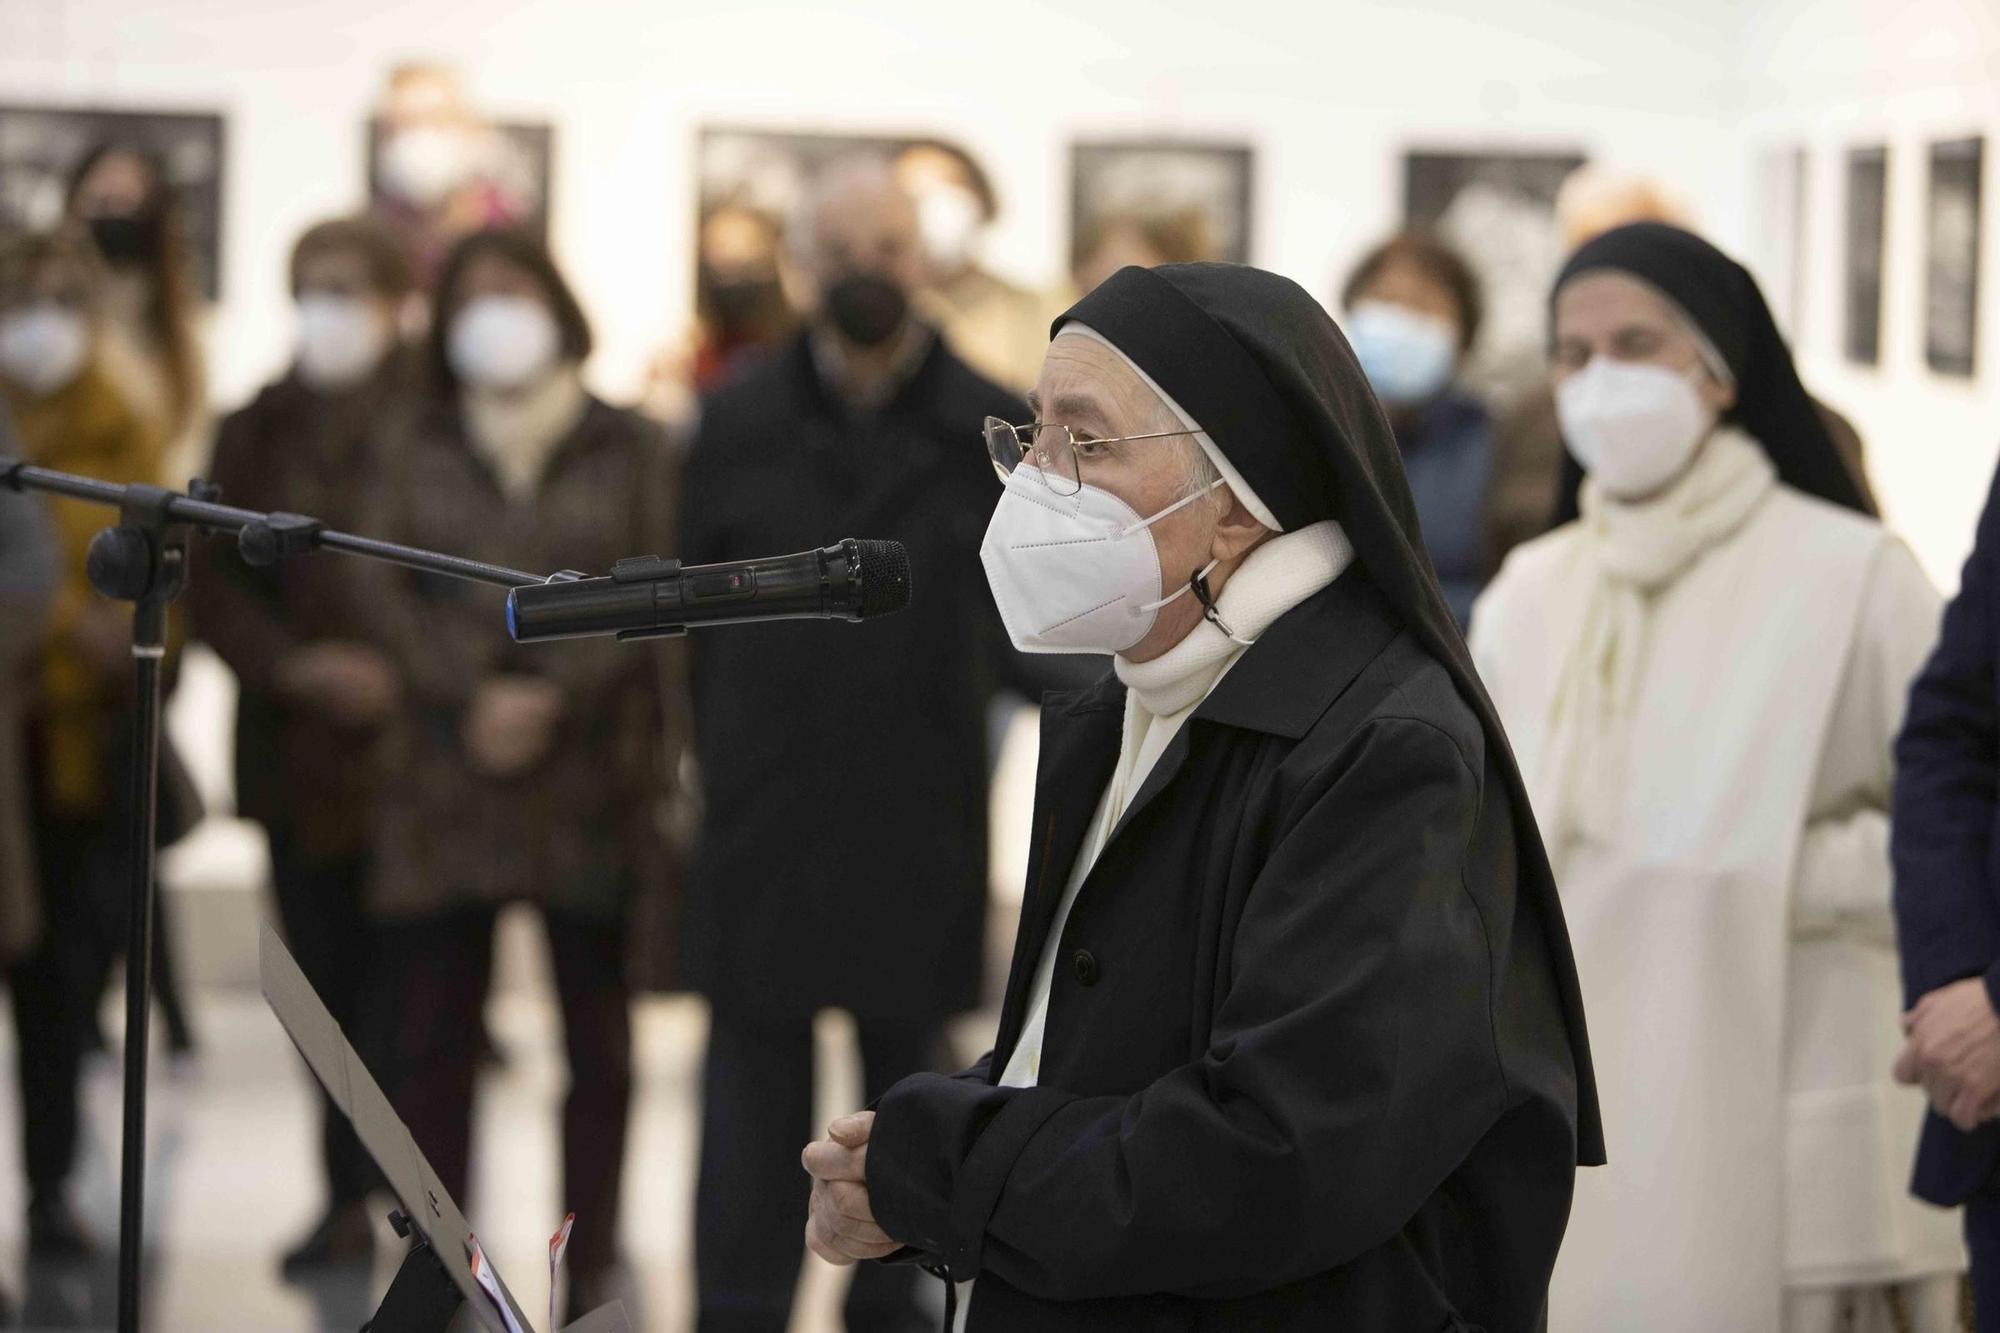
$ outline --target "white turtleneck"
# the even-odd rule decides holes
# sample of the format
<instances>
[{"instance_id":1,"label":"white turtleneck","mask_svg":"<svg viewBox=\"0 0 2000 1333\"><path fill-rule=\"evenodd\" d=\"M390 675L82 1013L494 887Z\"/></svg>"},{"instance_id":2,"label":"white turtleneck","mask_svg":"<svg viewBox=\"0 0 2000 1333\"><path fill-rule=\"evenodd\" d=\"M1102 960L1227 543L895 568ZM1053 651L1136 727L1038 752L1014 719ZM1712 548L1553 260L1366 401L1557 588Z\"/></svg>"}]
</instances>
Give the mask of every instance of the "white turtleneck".
<instances>
[{"instance_id":1,"label":"white turtleneck","mask_svg":"<svg viewBox=\"0 0 2000 1333\"><path fill-rule=\"evenodd\" d=\"M1052 982L1064 927L1084 880L1161 754L1221 679L1247 649L1204 618L1183 640L1147 663L1114 658L1114 670L1127 689L1119 757L1074 866L1039 960L1022 1033L999 1081L1003 1086L1024 1087L1037 1084ZM1332 583L1352 563L1352 547L1338 522L1328 520L1270 538L1252 551L1217 595L1217 614L1238 638L1255 642L1278 618Z\"/></svg>"}]
</instances>

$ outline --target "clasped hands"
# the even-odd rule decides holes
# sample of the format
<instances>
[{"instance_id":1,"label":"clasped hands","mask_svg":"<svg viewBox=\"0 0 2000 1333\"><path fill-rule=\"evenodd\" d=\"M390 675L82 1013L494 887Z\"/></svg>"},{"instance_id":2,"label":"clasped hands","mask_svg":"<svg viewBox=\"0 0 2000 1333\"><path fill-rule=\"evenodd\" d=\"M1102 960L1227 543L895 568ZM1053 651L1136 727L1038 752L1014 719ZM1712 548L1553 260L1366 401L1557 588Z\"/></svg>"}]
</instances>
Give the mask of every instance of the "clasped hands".
<instances>
[{"instance_id":1,"label":"clasped hands","mask_svg":"<svg viewBox=\"0 0 2000 1333\"><path fill-rule=\"evenodd\" d=\"M826 1262L842 1267L862 1260L879 1259L903 1248L876 1224L866 1181L866 1157L875 1116L873 1111L862 1111L833 1121L826 1138L809 1144L803 1151L802 1162L812 1181L806 1240L808 1248Z\"/></svg>"},{"instance_id":2,"label":"clasped hands","mask_svg":"<svg viewBox=\"0 0 2000 1333\"><path fill-rule=\"evenodd\" d=\"M1982 978L1974 977L1946 985L1924 995L1902 1019L1907 1042L1894 1067L1894 1077L1903 1084L1922 1086L1934 1109L1965 1133L2000 1115L2000 1023Z\"/></svg>"}]
</instances>

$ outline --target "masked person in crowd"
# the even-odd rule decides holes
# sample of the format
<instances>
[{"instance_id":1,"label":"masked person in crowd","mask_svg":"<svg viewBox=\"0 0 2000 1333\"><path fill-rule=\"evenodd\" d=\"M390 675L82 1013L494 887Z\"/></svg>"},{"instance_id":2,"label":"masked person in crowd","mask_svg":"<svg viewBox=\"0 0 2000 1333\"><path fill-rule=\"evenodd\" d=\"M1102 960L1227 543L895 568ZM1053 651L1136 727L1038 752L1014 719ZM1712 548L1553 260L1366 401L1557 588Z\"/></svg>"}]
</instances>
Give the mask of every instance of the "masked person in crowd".
<instances>
[{"instance_id":1,"label":"masked person in crowd","mask_svg":"<svg viewBox=\"0 0 2000 1333\"><path fill-rule=\"evenodd\" d=\"M401 688L394 761L383 789L366 899L380 944L379 992L392 1008L374 1030L389 1048L390 1094L447 1188L462 1200L468 1182L472 1100L496 914L504 903L524 903L538 910L550 951L571 1080L562 1120L563 1197L578 1216L570 1251L572 1309L595 1308L613 1279L632 1074L623 924L635 898L672 869L654 812L672 779L662 721L662 687L678 681L676 647L636 647L604 639L547 649L509 644L494 601L471 584L371 566L380 583L372 609ZM439 283L429 351L434 389L372 442L375 485L363 529L383 538L519 568L608 570L620 557L672 550L673 477L661 428L589 395L578 376L592 336L578 303L541 244L517 232L489 231L468 236L448 256Z\"/></svg>"},{"instance_id":2,"label":"masked person in crowd","mask_svg":"<svg viewBox=\"0 0 2000 1333\"><path fill-rule=\"evenodd\" d=\"M42 645L50 597L59 576L53 534L39 499L0 489L0 969L26 954L39 932L39 897L35 877L23 748L25 719L21 703L35 694L32 674ZM4 412L0 412L0 457L15 456L14 438Z\"/></svg>"},{"instance_id":3,"label":"masked person in crowd","mask_svg":"<svg viewBox=\"0 0 2000 1333\"><path fill-rule=\"evenodd\" d=\"M712 392L760 361L791 333L795 322L779 277L780 229L775 219L746 207L732 205L717 209L702 222L698 298L701 308L701 329L693 375L693 387L700 393Z\"/></svg>"},{"instance_id":4,"label":"masked person in crowd","mask_svg":"<svg viewBox=\"0 0 2000 1333\"><path fill-rule=\"evenodd\" d=\"M62 574L28 701L27 758L42 931L33 948L10 964L28 1184L30 1254L65 1258L87 1253L92 1244L65 1197L77 1150L79 1061L92 1029L110 936L122 940L126 893L127 759L132 741L131 609L97 594L87 582L86 559L91 540L112 521L109 511L81 500L49 500ZM117 483L157 482L162 446L155 425L128 402L103 365L102 264L84 231L72 225L53 233L0 235L0 390L17 426L23 457L37 465ZM163 842L173 840L175 816L162 809Z\"/></svg>"},{"instance_id":5,"label":"masked person in crowd","mask_svg":"<svg viewBox=\"0 0 2000 1333\"><path fill-rule=\"evenodd\" d=\"M269 837L277 913L302 970L352 1040L371 1050L363 1022L374 954L362 905L384 729L394 712L399 686L394 667L369 638L373 618L354 562L322 555L256 570L239 557L233 535L206 543L189 594L195 632L218 652L238 679L235 753L237 812L264 825ZM226 502L238 507L312 515L343 531L357 528L376 484L368 432L411 394L414 368L402 345L401 324L414 284L394 237L377 221L358 218L324 222L308 230L294 246L289 269L299 331L296 354L285 374L221 423L212 471ZM329 1203L314 1231L285 1257L286 1274L372 1254L373 1231L364 1203L376 1173L344 1117L323 1101L320 1151Z\"/></svg>"},{"instance_id":6,"label":"masked person in crowd","mask_svg":"<svg viewBox=\"0 0 2000 1333\"><path fill-rule=\"evenodd\" d=\"M1496 562L1517 544L1578 517L1576 505L1581 477L1578 463L1565 452L1553 393L1544 381L1528 387L1501 417L1497 428ZM1556 224L1566 254L1612 229L1641 222L1660 222L1693 231L1693 220L1683 201L1661 183L1645 176L1598 165L1584 165L1565 178L1556 199ZM1813 408L1849 473L1850 483L1870 516L1879 513L1867 475L1864 445L1854 425L1826 403L1813 399Z\"/></svg>"},{"instance_id":7,"label":"masked person in crowd","mask_svg":"<svg viewBox=\"0 0 2000 1333\"><path fill-rule=\"evenodd\" d=\"M988 445L1005 487L982 547L992 595L1017 648L1110 651L1114 671L1084 692L1045 699L1029 885L995 1048L967 1072L909 1078L807 1148L814 1250L835 1261L917 1255L971 1290L974 1329L1538 1329L1578 1161L1602 1160L1588 1052L1557 895L1506 744L1422 551L1392 432L1348 346L1318 303L1292 282L1251 268L1205 264L1120 271L1059 320L1026 425L989 424Z\"/></svg>"},{"instance_id":8,"label":"masked person in crowd","mask_svg":"<svg viewBox=\"0 0 2000 1333\"><path fill-rule=\"evenodd\" d=\"M1565 442L1582 471L1579 520L1513 552L1474 615L1474 653L1517 748L1564 896L1592 1027L1613 1169L1583 1179L1552 1291L1551 1327L1684 1333L1720 1329L1951 1329L1959 1258L1950 1217L1900 1200L1885 1185L1904 1171L1921 1104L1887 1077L1899 1041L1889 879L1890 750L1910 683L1937 633L1938 598L1906 548L1873 520L1805 391L1753 278L1694 234L1649 222L1606 232L1570 258L1552 294L1552 374Z\"/></svg>"},{"instance_id":9,"label":"masked person in crowd","mask_svg":"<svg viewBox=\"0 0 2000 1333\"><path fill-rule=\"evenodd\" d=\"M0 489L0 970L11 971L14 964L32 950L40 932L41 903L33 859L33 837L23 750L25 737L22 701L34 695L33 674L42 645L50 599L59 577L53 532L39 498ZM0 457L18 457L20 448L5 410L0 410ZM11 1301L0 1291L0 1323L12 1322Z\"/></svg>"},{"instance_id":10,"label":"masked person in crowd","mask_svg":"<svg viewBox=\"0 0 2000 1333\"><path fill-rule=\"evenodd\" d=\"M991 484L966 446L985 415L1019 414L1020 402L968 370L909 303L925 272L917 212L882 161L852 158L829 165L815 181L789 239L813 297L808 327L764 365L708 400L686 469L681 553L699 563L803 550L849 535L903 541L918 581L910 608L864 627L748 626L694 638L691 696L704 807L683 935L686 978L711 1001L695 1243L700 1330L784 1330L802 1256L807 1189L795 1157L812 1117L814 1014L837 1006L855 1016L869 1095L940 1059L943 1019L978 1003L988 868L984 710L1007 657L981 593L977 551ZM911 1270L861 1273L847 1298L851 1329L922 1328Z\"/></svg>"},{"instance_id":11,"label":"masked person in crowd","mask_svg":"<svg viewBox=\"0 0 2000 1333\"><path fill-rule=\"evenodd\" d=\"M375 126L379 139L375 155L372 208L396 233L422 289L433 289L446 256L458 239L481 229L524 226L535 212L539 187L523 155L473 108L455 72L438 64L418 62L398 66L390 74Z\"/></svg>"},{"instance_id":12,"label":"masked person in crowd","mask_svg":"<svg viewBox=\"0 0 2000 1333\"><path fill-rule=\"evenodd\" d=\"M893 169L915 203L929 273L921 298L952 350L977 372L1018 393L1033 385L1046 341L1045 329L1053 310L1043 297L989 271L980 260L980 240L999 215L999 199L984 169L964 149L941 140L919 140L898 152Z\"/></svg>"},{"instance_id":13,"label":"masked person in crowd","mask_svg":"<svg viewBox=\"0 0 2000 1333\"><path fill-rule=\"evenodd\" d=\"M1483 303L1477 278L1458 253L1426 235L1405 232L1371 251L1350 275L1342 295L1346 330L1356 355L1393 427L1427 549L1460 630L1468 624L1472 604L1491 571L1488 514L1493 467L1492 421L1483 402L1453 384L1458 365L1477 339Z\"/></svg>"},{"instance_id":14,"label":"masked person in crowd","mask_svg":"<svg viewBox=\"0 0 2000 1333\"><path fill-rule=\"evenodd\" d=\"M107 143L86 154L73 173L68 199L68 216L84 224L108 268L104 297L103 363L133 407L147 417L165 443L168 477L191 475L204 462L210 422L206 372L200 342L201 292L185 210L158 157L127 143Z\"/></svg>"}]
</instances>

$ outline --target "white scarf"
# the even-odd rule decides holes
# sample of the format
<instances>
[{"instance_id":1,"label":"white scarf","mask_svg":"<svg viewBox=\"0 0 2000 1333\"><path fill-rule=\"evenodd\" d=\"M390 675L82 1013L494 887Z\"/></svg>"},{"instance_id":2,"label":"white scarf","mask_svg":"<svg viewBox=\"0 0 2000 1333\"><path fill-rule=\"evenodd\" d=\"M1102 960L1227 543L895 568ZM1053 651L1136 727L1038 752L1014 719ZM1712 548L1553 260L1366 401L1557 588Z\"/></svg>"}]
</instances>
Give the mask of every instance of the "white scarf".
<instances>
[{"instance_id":1,"label":"white scarf","mask_svg":"<svg viewBox=\"0 0 2000 1333\"><path fill-rule=\"evenodd\" d=\"M536 493L549 460L582 419L589 400L574 366L559 365L537 383L522 390L505 393L470 388L462 395L468 434L475 449L494 470L506 499L515 503Z\"/></svg>"},{"instance_id":2,"label":"white scarf","mask_svg":"<svg viewBox=\"0 0 2000 1333\"><path fill-rule=\"evenodd\" d=\"M1252 550L1216 597L1216 613L1241 639L1256 640L1282 615L1332 583L1353 560L1353 549L1339 522L1327 519L1292 532L1275 534ZM1179 712L1206 695L1229 663L1245 648L1204 618L1179 642L1154 659L1134 663L1121 656L1114 658L1114 672L1148 711L1158 717Z\"/></svg>"},{"instance_id":3,"label":"white scarf","mask_svg":"<svg viewBox=\"0 0 2000 1333\"><path fill-rule=\"evenodd\" d=\"M1712 436L1689 471L1662 494L1637 504L1606 497L1589 479L1581 492L1580 544L1595 579L1575 642L1563 665L1552 704L1546 756L1560 768L1542 788L1558 795L1548 839L1553 850L1572 837L1604 842L1615 834L1615 813L1625 788L1626 728L1648 652L1652 614L1658 598L1707 552L1737 532L1775 488L1776 472L1761 447L1743 432L1724 426Z\"/></svg>"}]
</instances>

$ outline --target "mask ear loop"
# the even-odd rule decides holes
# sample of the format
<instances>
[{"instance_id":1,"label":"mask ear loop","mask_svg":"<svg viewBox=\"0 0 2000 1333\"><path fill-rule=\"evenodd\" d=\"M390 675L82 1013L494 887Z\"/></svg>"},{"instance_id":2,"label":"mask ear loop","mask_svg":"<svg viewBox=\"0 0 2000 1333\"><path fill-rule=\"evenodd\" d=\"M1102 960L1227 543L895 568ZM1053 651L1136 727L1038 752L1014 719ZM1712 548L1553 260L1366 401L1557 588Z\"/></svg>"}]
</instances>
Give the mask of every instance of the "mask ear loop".
<instances>
[{"instance_id":1,"label":"mask ear loop","mask_svg":"<svg viewBox=\"0 0 2000 1333\"><path fill-rule=\"evenodd\" d=\"M1213 594L1208 583L1208 575L1218 562L1212 561L1208 566L1190 575L1189 586L1204 609L1204 618L1228 638L1232 642L1245 647L1253 645L1257 640L1239 637L1227 623L1220 617Z\"/></svg>"}]
</instances>

